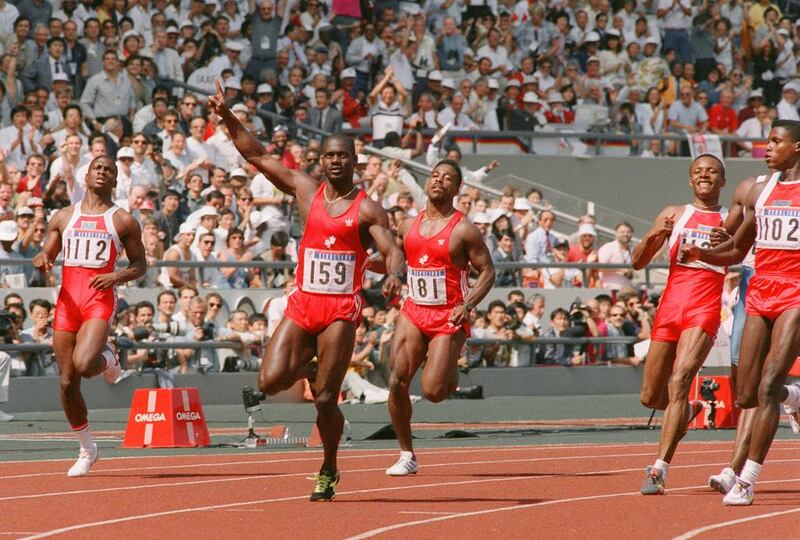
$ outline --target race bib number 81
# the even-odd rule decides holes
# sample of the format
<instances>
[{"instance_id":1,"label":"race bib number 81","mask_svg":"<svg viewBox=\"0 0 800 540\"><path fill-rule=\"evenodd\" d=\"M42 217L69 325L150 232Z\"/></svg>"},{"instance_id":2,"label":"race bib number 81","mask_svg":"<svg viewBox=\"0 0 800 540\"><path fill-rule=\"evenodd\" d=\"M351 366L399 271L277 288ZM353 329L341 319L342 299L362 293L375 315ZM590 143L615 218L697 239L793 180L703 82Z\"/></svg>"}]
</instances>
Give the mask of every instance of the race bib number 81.
<instances>
[{"instance_id":1,"label":"race bib number 81","mask_svg":"<svg viewBox=\"0 0 800 540\"><path fill-rule=\"evenodd\" d=\"M356 260L355 252L341 252L306 249L304 257L303 280L303 291L322 294L352 294L354 289L354 279Z\"/></svg>"},{"instance_id":2,"label":"race bib number 81","mask_svg":"<svg viewBox=\"0 0 800 540\"><path fill-rule=\"evenodd\" d=\"M445 269L438 268L430 269L421 269L408 267L408 283L410 296L415 303L419 305L442 305L446 304L447 298L445 275Z\"/></svg>"},{"instance_id":3,"label":"race bib number 81","mask_svg":"<svg viewBox=\"0 0 800 540\"><path fill-rule=\"evenodd\" d=\"M111 255L112 236L109 232L99 231L70 230L65 236L64 251L64 266L92 268L102 268L109 262Z\"/></svg>"},{"instance_id":4,"label":"race bib number 81","mask_svg":"<svg viewBox=\"0 0 800 540\"><path fill-rule=\"evenodd\" d=\"M800 250L800 208L795 207L765 206L757 213L757 231L756 244L757 248L788 250Z\"/></svg>"}]
</instances>

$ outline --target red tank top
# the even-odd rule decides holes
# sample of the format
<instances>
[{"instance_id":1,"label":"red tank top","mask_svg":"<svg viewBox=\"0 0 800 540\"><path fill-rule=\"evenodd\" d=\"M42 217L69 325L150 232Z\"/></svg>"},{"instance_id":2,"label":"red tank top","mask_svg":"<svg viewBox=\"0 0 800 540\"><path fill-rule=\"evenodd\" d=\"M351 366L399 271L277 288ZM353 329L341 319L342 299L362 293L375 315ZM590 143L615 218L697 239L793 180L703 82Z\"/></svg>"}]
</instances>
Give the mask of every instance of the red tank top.
<instances>
[{"instance_id":1,"label":"red tank top","mask_svg":"<svg viewBox=\"0 0 800 540\"><path fill-rule=\"evenodd\" d=\"M113 224L113 214L120 208L115 205L102 214L86 214L81 212L81 201L74 206L73 214L62 234L62 252L64 263L62 286L76 285L82 283L84 278L90 278L96 275L109 273L114 271L117 257L123 247Z\"/></svg>"},{"instance_id":2,"label":"red tank top","mask_svg":"<svg viewBox=\"0 0 800 540\"><path fill-rule=\"evenodd\" d=\"M312 202L303 237L300 243L298 253L297 285L303 292L332 295L352 295L360 292L363 280L363 274L368 254L361 241L358 216L361 203L365 196L364 190L359 190L351 205L339 216L330 216L325 206L323 190L328 183L323 183L317 191Z\"/></svg>"},{"instance_id":3,"label":"red tank top","mask_svg":"<svg viewBox=\"0 0 800 540\"><path fill-rule=\"evenodd\" d=\"M781 175L774 174L761 193L755 205L756 227L756 249L755 268L757 274L774 274L800 276L800 181L778 182Z\"/></svg>"},{"instance_id":4,"label":"red tank top","mask_svg":"<svg viewBox=\"0 0 800 540\"><path fill-rule=\"evenodd\" d=\"M664 294L678 294L695 305L720 303L723 282L728 269L698 261L687 263L678 263L677 256L682 245L692 244L705 248L711 247L710 234L712 228L718 226L728 215L726 207L716 211L702 211L691 205L686 205L682 214L675 223L669 242L670 267L668 281Z\"/></svg>"},{"instance_id":5,"label":"red tank top","mask_svg":"<svg viewBox=\"0 0 800 540\"><path fill-rule=\"evenodd\" d=\"M421 306L438 306L450 308L461 303L467 292L467 267L458 267L454 264L450 255L449 245L452 231L462 218L464 213L457 211L444 228L434 236L429 238L421 235L419 231L420 223L426 213L422 211L415 219L405 239L404 244L408 267L408 279L409 295L407 300Z\"/></svg>"}]
</instances>

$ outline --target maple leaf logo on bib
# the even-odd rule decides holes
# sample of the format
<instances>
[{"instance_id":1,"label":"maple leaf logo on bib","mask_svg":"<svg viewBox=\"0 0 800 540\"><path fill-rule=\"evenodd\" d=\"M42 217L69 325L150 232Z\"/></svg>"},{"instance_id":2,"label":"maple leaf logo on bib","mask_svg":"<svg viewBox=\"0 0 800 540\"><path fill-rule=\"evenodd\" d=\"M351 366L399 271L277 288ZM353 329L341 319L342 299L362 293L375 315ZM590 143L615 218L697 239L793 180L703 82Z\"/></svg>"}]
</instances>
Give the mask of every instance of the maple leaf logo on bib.
<instances>
[{"instance_id":1,"label":"maple leaf logo on bib","mask_svg":"<svg viewBox=\"0 0 800 540\"><path fill-rule=\"evenodd\" d=\"M445 239L438 239L437 241L439 246L444 246L445 243Z\"/></svg>"},{"instance_id":2,"label":"maple leaf logo on bib","mask_svg":"<svg viewBox=\"0 0 800 540\"><path fill-rule=\"evenodd\" d=\"M324 244L325 244L327 248L331 248L334 244L336 241L336 237L332 235L331 236L326 239L325 238Z\"/></svg>"}]
</instances>

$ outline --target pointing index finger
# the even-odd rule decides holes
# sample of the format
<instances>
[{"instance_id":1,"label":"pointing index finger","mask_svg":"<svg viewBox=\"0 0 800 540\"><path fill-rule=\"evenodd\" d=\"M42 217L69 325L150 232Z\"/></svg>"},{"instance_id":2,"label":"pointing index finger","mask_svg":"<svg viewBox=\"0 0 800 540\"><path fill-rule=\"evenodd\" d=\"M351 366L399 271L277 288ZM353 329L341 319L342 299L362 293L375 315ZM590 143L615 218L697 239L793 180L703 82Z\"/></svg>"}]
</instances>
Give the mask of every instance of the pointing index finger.
<instances>
[{"instance_id":1,"label":"pointing index finger","mask_svg":"<svg viewBox=\"0 0 800 540\"><path fill-rule=\"evenodd\" d=\"M223 93L223 92L222 88L218 79L215 79L215 84L218 94L222 95Z\"/></svg>"}]
</instances>

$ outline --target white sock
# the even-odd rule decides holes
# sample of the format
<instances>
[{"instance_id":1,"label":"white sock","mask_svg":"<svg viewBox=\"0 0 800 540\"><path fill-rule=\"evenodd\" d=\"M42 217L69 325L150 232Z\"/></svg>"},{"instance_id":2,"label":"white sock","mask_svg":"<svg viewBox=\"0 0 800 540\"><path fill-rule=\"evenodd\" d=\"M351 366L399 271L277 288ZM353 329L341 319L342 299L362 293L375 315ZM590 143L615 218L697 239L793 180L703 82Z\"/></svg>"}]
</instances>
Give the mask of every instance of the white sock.
<instances>
[{"instance_id":1,"label":"white sock","mask_svg":"<svg viewBox=\"0 0 800 540\"><path fill-rule=\"evenodd\" d=\"M101 354L104 361L104 371L115 365L116 361L113 354L109 349L105 349Z\"/></svg>"},{"instance_id":2,"label":"white sock","mask_svg":"<svg viewBox=\"0 0 800 540\"><path fill-rule=\"evenodd\" d=\"M414 459L414 453L410 451L401 451L401 456L399 457L403 458Z\"/></svg>"},{"instance_id":3,"label":"white sock","mask_svg":"<svg viewBox=\"0 0 800 540\"><path fill-rule=\"evenodd\" d=\"M93 451L94 447L93 439L90 428L88 423L83 427L74 431L74 433L79 442L81 449L89 451Z\"/></svg>"},{"instance_id":4,"label":"white sock","mask_svg":"<svg viewBox=\"0 0 800 540\"><path fill-rule=\"evenodd\" d=\"M739 478L750 485L754 485L757 480L762 468L762 464L756 462L748 459L745 463Z\"/></svg>"},{"instance_id":5,"label":"white sock","mask_svg":"<svg viewBox=\"0 0 800 540\"><path fill-rule=\"evenodd\" d=\"M659 459L657 459L652 467L661 471L662 471L663 476L666 476L669 468L669 463Z\"/></svg>"},{"instance_id":6,"label":"white sock","mask_svg":"<svg viewBox=\"0 0 800 540\"><path fill-rule=\"evenodd\" d=\"M788 394L787 399L781 402L789 408L796 410L800 405L800 388L795 384L784 386L787 390Z\"/></svg>"}]
</instances>

